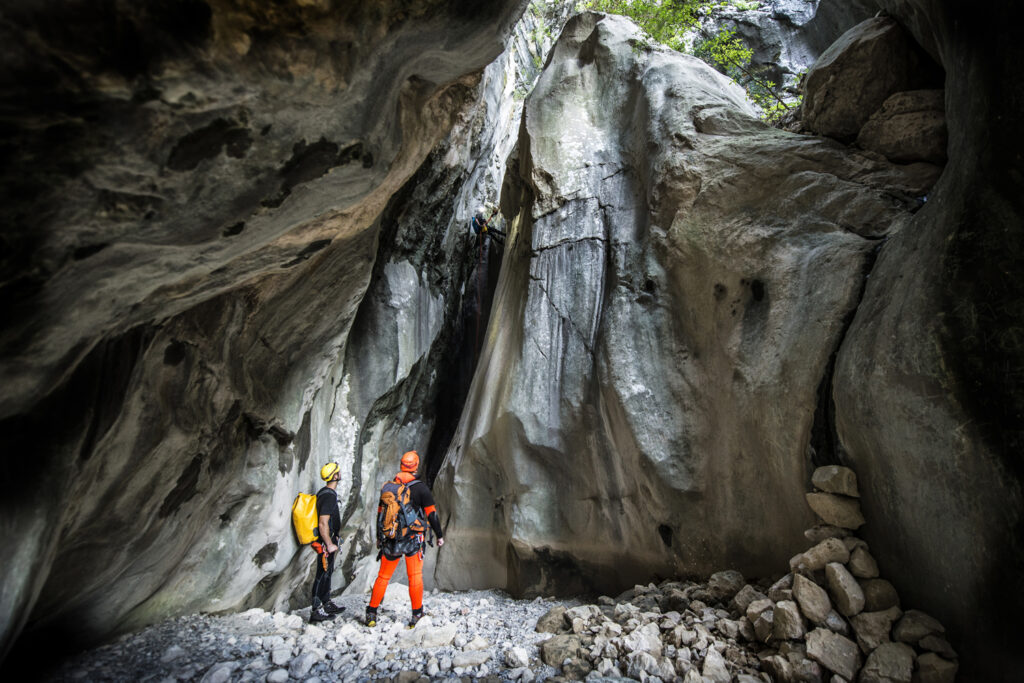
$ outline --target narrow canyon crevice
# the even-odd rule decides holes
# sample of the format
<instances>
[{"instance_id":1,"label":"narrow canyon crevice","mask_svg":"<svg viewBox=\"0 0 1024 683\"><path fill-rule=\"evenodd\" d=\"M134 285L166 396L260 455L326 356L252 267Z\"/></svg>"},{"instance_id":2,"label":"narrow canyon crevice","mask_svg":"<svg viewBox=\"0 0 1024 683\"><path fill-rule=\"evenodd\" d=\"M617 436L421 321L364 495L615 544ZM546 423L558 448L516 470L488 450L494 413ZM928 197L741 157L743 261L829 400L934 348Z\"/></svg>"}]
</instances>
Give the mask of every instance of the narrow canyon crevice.
<instances>
[{"instance_id":1,"label":"narrow canyon crevice","mask_svg":"<svg viewBox=\"0 0 1024 683\"><path fill-rule=\"evenodd\" d=\"M836 428L836 412L833 391L835 368L840 351L862 301L874 265L881 251L886 246L883 238L866 253L861 275L862 283L854 304L844 318L841 333L828 361L827 367L817 390L817 404L811 429L810 450L810 461L814 468L832 465L844 465L839 437Z\"/></svg>"}]
</instances>

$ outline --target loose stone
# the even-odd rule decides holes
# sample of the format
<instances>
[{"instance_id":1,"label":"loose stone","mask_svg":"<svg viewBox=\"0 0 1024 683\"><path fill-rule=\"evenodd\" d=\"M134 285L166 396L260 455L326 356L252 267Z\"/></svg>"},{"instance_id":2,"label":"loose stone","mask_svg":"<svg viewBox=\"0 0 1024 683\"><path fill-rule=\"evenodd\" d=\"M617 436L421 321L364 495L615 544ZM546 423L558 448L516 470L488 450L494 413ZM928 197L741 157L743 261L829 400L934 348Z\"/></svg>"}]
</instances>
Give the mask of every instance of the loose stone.
<instances>
[{"instance_id":1,"label":"loose stone","mask_svg":"<svg viewBox=\"0 0 1024 683\"><path fill-rule=\"evenodd\" d=\"M919 610L907 610L896 625L893 631L894 639L903 642L915 644L927 635L946 632L944 628L936 619Z\"/></svg>"},{"instance_id":2,"label":"loose stone","mask_svg":"<svg viewBox=\"0 0 1024 683\"><path fill-rule=\"evenodd\" d=\"M557 605L550 610L538 620L535 630L538 632L559 633L565 630L565 623L564 616L566 612L566 607L562 605Z\"/></svg>"},{"instance_id":3,"label":"loose stone","mask_svg":"<svg viewBox=\"0 0 1024 683\"><path fill-rule=\"evenodd\" d=\"M807 637L807 653L809 657L828 669L849 680L853 679L860 667L861 662L860 653L857 645L849 639L823 628L819 628L810 632Z\"/></svg>"},{"instance_id":4,"label":"loose stone","mask_svg":"<svg viewBox=\"0 0 1024 683\"><path fill-rule=\"evenodd\" d=\"M815 624L823 624L832 608L827 592L822 588L812 581L801 575L795 575L793 583L793 594L795 599L804 615Z\"/></svg>"},{"instance_id":5,"label":"loose stone","mask_svg":"<svg viewBox=\"0 0 1024 683\"><path fill-rule=\"evenodd\" d=\"M504 660L509 667L516 668L527 667L529 664L529 655L525 648L519 647L512 647L504 652Z\"/></svg>"},{"instance_id":6,"label":"loose stone","mask_svg":"<svg viewBox=\"0 0 1024 683\"><path fill-rule=\"evenodd\" d=\"M868 551L863 547L856 547L850 554L848 568L855 577L862 578L876 578L879 574L879 570L876 561Z\"/></svg>"},{"instance_id":7,"label":"loose stone","mask_svg":"<svg viewBox=\"0 0 1024 683\"><path fill-rule=\"evenodd\" d=\"M743 615L751 602L761 599L767 599L767 596L762 593L752 586L746 584L741 590L737 592L730 603L730 609Z\"/></svg>"},{"instance_id":8,"label":"loose stone","mask_svg":"<svg viewBox=\"0 0 1024 683\"><path fill-rule=\"evenodd\" d=\"M915 674L915 683L954 683L958 667L957 663L946 660L934 653L926 653L917 658L917 670Z\"/></svg>"},{"instance_id":9,"label":"loose stone","mask_svg":"<svg viewBox=\"0 0 1024 683\"><path fill-rule=\"evenodd\" d=\"M883 579L875 578L873 579L866 579L859 582L865 597L865 611L882 611L899 605L899 600L897 592L890 582Z\"/></svg>"},{"instance_id":10,"label":"loose stone","mask_svg":"<svg viewBox=\"0 0 1024 683\"><path fill-rule=\"evenodd\" d=\"M889 610L876 612L863 612L850 619L859 646L866 655L884 643L889 642L892 624L902 615L898 608L890 608Z\"/></svg>"},{"instance_id":11,"label":"loose stone","mask_svg":"<svg viewBox=\"0 0 1024 683\"><path fill-rule=\"evenodd\" d=\"M828 524L848 529L856 529L863 525L865 521L861 512L859 503L856 499L825 493L806 493L805 497L812 510L824 521Z\"/></svg>"},{"instance_id":12,"label":"loose stone","mask_svg":"<svg viewBox=\"0 0 1024 683\"><path fill-rule=\"evenodd\" d=\"M777 581L769 588L767 598L773 602L791 599L791 590L793 583L794 574L790 572Z\"/></svg>"},{"instance_id":13,"label":"loose stone","mask_svg":"<svg viewBox=\"0 0 1024 683\"><path fill-rule=\"evenodd\" d=\"M822 570L828 563L847 563L850 559L850 553L841 539L830 538L825 540L803 553L802 564L812 571Z\"/></svg>"},{"instance_id":14,"label":"loose stone","mask_svg":"<svg viewBox=\"0 0 1024 683\"><path fill-rule=\"evenodd\" d=\"M821 491L853 497L859 497L856 474L850 468L839 466L824 466L816 469L812 475L812 484Z\"/></svg>"},{"instance_id":15,"label":"loose stone","mask_svg":"<svg viewBox=\"0 0 1024 683\"><path fill-rule=\"evenodd\" d=\"M777 640L794 640L803 638L805 631L802 617L796 603L791 601L783 601L776 603L773 613L773 637Z\"/></svg>"},{"instance_id":16,"label":"loose stone","mask_svg":"<svg viewBox=\"0 0 1024 683\"><path fill-rule=\"evenodd\" d=\"M850 530L826 524L820 524L804 531L804 535L807 540L813 544L816 544L828 538L838 538L842 539L850 536L851 532Z\"/></svg>"},{"instance_id":17,"label":"loose stone","mask_svg":"<svg viewBox=\"0 0 1024 683\"><path fill-rule=\"evenodd\" d=\"M721 602L725 602L732 598L742 589L745 584L744 578L740 572L733 570L727 570L712 574L708 581L708 590L714 600Z\"/></svg>"},{"instance_id":18,"label":"loose stone","mask_svg":"<svg viewBox=\"0 0 1024 683\"><path fill-rule=\"evenodd\" d=\"M862 611L865 603L863 592L853 575L841 564L833 562L826 565L826 576L829 588L829 592L836 605L838 611L845 616L850 617Z\"/></svg>"},{"instance_id":19,"label":"loose stone","mask_svg":"<svg viewBox=\"0 0 1024 683\"><path fill-rule=\"evenodd\" d=\"M288 667L289 674L294 678L303 678L309 672L313 665L319 661L320 657L315 652L305 652L294 659Z\"/></svg>"},{"instance_id":20,"label":"loose stone","mask_svg":"<svg viewBox=\"0 0 1024 683\"><path fill-rule=\"evenodd\" d=\"M731 675L728 670L725 661L716 650L710 649L705 658L702 670L702 674L705 679L717 683L729 683L732 679Z\"/></svg>"},{"instance_id":21,"label":"loose stone","mask_svg":"<svg viewBox=\"0 0 1024 683\"><path fill-rule=\"evenodd\" d=\"M958 656L955 651L947 640L936 635L929 635L922 638L917 645L922 649L933 652L946 659L954 659Z\"/></svg>"},{"instance_id":22,"label":"loose stone","mask_svg":"<svg viewBox=\"0 0 1024 683\"><path fill-rule=\"evenodd\" d=\"M581 653L581 641L579 637L575 635L564 634L554 636L543 643L540 648L542 660L550 666L559 667L564 660L577 656Z\"/></svg>"},{"instance_id":23,"label":"loose stone","mask_svg":"<svg viewBox=\"0 0 1024 683\"><path fill-rule=\"evenodd\" d=\"M753 625L756 638L763 643L767 643L772 637L774 629L774 609L767 609L758 615Z\"/></svg>"},{"instance_id":24,"label":"loose stone","mask_svg":"<svg viewBox=\"0 0 1024 683\"><path fill-rule=\"evenodd\" d=\"M860 673L859 683L910 683L912 674L915 656L914 649L903 643L890 643L883 643L869 655Z\"/></svg>"}]
</instances>

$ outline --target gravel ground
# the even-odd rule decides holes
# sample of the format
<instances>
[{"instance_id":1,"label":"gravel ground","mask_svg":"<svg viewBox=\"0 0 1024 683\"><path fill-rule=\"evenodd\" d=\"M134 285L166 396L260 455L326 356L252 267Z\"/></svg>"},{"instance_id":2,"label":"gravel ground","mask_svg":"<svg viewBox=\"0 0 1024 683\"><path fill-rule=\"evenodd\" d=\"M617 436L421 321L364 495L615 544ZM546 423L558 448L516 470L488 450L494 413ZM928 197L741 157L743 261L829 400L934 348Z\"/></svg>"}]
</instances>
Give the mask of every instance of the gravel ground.
<instances>
[{"instance_id":1,"label":"gravel ground","mask_svg":"<svg viewBox=\"0 0 1024 683\"><path fill-rule=\"evenodd\" d=\"M574 606L577 602L551 599L515 600L500 591L430 592L425 597L426 618L415 631L407 628L410 610L407 586L392 584L380 610L377 628L369 629L361 623L366 600L358 596L335 599L347 609L334 620L315 625L307 623L308 608L290 613L269 613L258 609L227 616L193 615L167 620L66 660L48 681L197 681L219 683L230 681L363 681L386 680L414 681L425 675L429 680L474 679L542 681L558 673L540 661L538 644L552 635L533 631L538 618L557 605Z\"/></svg>"}]
</instances>

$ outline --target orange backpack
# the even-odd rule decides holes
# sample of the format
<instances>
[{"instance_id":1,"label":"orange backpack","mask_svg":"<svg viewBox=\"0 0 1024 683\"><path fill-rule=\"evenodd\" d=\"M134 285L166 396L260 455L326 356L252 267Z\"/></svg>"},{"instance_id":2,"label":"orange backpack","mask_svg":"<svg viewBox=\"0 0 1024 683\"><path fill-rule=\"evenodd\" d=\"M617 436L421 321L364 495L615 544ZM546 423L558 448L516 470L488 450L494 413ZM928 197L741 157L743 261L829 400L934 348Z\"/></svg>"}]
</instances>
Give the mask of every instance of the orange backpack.
<instances>
[{"instance_id":1,"label":"orange backpack","mask_svg":"<svg viewBox=\"0 0 1024 683\"><path fill-rule=\"evenodd\" d=\"M382 486L379 503L380 511L378 515L378 538L382 539L400 541L411 535L423 533L426 528L421 514L411 503L410 487L418 481L413 480L407 483L396 481L387 482Z\"/></svg>"}]
</instances>

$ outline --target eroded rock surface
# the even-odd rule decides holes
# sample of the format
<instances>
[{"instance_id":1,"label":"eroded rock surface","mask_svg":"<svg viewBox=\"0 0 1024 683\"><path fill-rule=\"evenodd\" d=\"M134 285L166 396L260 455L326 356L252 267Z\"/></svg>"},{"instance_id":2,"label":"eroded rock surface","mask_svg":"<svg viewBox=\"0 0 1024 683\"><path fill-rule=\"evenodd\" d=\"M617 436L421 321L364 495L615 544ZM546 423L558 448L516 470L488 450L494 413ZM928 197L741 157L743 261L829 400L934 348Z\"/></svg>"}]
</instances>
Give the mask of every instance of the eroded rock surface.
<instances>
[{"instance_id":1,"label":"eroded rock surface","mask_svg":"<svg viewBox=\"0 0 1024 683\"><path fill-rule=\"evenodd\" d=\"M811 520L801 501L808 472L805 458L818 386L847 314L856 304L873 239L898 229L910 215L893 197L910 188L900 170L820 140L783 133L760 124L736 87L697 60L645 45L632 24L618 17L585 14L570 20L525 108L517 172L510 174L502 200L514 237L504 264L481 362L460 428L439 478L438 494L452 514L448 529L471 542L445 551L436 570L440 585L500 585L516 592L618 588L652 572L699 573L731 565L756 574L785 563Z\"/></svg>"},{"instance_id":2,"label":"eroded rock surface","mask_svg":"<svg viewBox=\"0 0 1024 683\"><path fill-rule=\"evenodd\" d=\"M925 0L884 3L888 9L944 68L949 160L927 203L907 228L891 238L880 255L851 328L838 357L834 393L837 427L846 462L856 469L867 525L864 534L883 574L897 587L902 601L924 607L954 633L966 660L962 669L984 681L1021 667L1021 654L1009 634L1022 607L1020 595L1000 589L1018 580L1024 556L1020 533L1024 501L1020 454L1024 436L1020 417L1024 399L1019 368L1024 367L1024 347L1013 330L1020 329L1024 282L1020 276L1024 238L1024 178L992 170L1012 167L1024 142L1024 108L1004 101L1007 84L1020 82L1013 64L1020 60L1022 47L996 31L986 40L967 10ZM992 26L1018 22L1016 10L1002 5L984 21ZM987 605L987 620L977 622L978 605Z\"/></svg>"},{"instance_id":3,"label":"eroded rock surface","mask_svg":"<svg viewBox=\"0 0 1024 683\"><path fill-rule=\"evenodd\" d=\"M374 262L380 213L472 99L481 69L497 56L523 2L492 3L468 13L460 2L375 4L183 1L132 3L21 3L3 10L5 114L2 291L5 321L0 338L0 412L5 460L2 497L5 556L0 629L4 650L27 621L87 639L174 613L284 604L309 569L308 557L299 558L287 517L292 497L312 486L321 462L355 439L353 424L330 424L337 393L348 391L334 374ZM343 464L347 519L366 464L349 457Z\"/></svg>"},{"instance_id":4,"label":"eroded rock surface","mask_svg":"<svg viewBox=\"0 0 1024 683\"><path fill-rule=\"evenodd\" d=\"M880 108L871 116L858 133L857 143L860 147L881 153L892 161L900 163L924 162L942 165L946 162L947 136L943 90L915 90L895 93L886 99Z\"/></svg>"}]
</instances>

